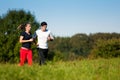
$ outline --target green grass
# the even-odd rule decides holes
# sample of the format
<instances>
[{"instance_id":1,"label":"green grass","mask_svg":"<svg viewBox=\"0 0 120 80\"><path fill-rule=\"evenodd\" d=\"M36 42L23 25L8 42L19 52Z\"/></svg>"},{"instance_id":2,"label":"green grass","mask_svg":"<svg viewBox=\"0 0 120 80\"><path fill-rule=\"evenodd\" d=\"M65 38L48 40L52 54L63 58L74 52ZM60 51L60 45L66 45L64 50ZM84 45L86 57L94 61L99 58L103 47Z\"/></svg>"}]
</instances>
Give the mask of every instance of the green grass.
<instances>
[{"instance_id":1,"label":"green grass","mask_svg":"<svg viewBox=\"0 0 120 80\"><path fill-rule=\"evenodd\" d=\"M17 64L0 64L0 80L120 80L120 60L119 58L116 58L112 59L104 59L88 60L75 61L63 62L62 61L56 62L48 62L48 64L43 66L39 66L38 64L33 64L33 66L29 67L27 64L22 67L17 66Z\"/></svg>"}]
</instances>

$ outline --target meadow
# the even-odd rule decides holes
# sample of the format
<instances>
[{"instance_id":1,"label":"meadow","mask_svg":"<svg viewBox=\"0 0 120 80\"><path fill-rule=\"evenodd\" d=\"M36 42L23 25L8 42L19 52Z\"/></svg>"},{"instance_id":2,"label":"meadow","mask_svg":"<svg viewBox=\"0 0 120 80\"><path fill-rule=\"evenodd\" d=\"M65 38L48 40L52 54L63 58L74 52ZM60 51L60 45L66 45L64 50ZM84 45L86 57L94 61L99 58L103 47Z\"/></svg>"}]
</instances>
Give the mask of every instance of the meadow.
<instances>
[{"instance_id":1,"label":"meadow","mask_svg":"<svg viewBox=\"0 0 120 80\"><path fill-rule=\"evenodd\" d=\"M87 59L72 61L65 61L67 62L62 61L54 62L50 61L46 64L48 65L40 66L36 63L35 62L32 66L28 66L26 63L24 66L20 67L16 64L12 64L8 63L4 64L0 63L0 80L120 80L120 60L119 58L105 59L104 59L100 58L102 59L97 59L91 60Z\"/></svg>"}]
</instances>

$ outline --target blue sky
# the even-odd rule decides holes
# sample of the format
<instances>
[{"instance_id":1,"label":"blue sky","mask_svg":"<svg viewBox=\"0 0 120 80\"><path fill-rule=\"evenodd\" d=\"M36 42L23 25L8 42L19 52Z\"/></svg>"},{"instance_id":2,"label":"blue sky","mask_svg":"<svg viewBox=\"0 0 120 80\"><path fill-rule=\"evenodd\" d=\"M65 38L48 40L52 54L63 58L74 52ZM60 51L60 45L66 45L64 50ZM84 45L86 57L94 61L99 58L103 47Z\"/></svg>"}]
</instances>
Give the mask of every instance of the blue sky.
<instances>
[{"instance_id":1,"label":"blue sky","mask_svg":"<svg viewBox=\"0 0 120 80\"><path fill-rule=\"evenodd\" d=\"M35 15L36 19L39 23L43 21L45 21L48 23L48 27L52 32L55 36L71 36L77 33L85 33L87 34L99 32L111 32L109 33L115 32L120 33L120 0L1 0L0 3L0 16L1 16L6 13L7 13L8 10L17 9L15 10L23 9L26 11L30 11L31 13Z\"/></svg>"}]
</instances>

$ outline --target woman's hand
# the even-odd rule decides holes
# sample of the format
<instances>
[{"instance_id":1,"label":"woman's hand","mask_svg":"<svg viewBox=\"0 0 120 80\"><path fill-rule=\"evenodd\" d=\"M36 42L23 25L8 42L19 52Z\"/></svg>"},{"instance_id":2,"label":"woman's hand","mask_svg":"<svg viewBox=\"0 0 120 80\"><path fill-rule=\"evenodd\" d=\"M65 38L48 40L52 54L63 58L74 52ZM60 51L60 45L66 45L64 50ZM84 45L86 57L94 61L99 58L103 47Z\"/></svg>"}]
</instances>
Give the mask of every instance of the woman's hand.
<instances>
[{"instance_id":1,"label":"woman's hand","mask_svg":"<svg viewBox=\"0 0 120 80\"><path fill-rule=\"evenodd\" d=\"M32 38L28 40L31 42L33 42L33 38Z\"/></svg>"},{"instance_id":2,"label":"woman's hand","mask_svg":"<svg viewBox=\"0 0 120 80\"><path fill-rule=\"evenodd\" d=\"M36 45L39 46L38 42Z\"/></svg>"}]
</instances>

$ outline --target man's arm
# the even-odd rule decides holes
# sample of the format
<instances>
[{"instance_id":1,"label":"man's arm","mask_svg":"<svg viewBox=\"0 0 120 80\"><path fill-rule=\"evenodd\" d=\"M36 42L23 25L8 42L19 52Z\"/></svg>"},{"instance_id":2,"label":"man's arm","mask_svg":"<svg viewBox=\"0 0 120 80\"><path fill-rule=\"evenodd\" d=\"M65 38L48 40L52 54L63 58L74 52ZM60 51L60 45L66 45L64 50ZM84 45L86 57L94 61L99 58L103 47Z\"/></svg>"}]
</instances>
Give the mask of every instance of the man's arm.
<instances>
[{"instance_id":1,"label":"man's arm","mask_svg":"<svg viewBox=\"0 0 120 80\"><path fill-rule=\"evenodd\" d=\"M53 35L50 33L48 37L48 39L49 41L53 41L54 39Z\"/></svg>"},{"instance_id":2,"label":"man's arm","mask_svg":"<svg viewBox=\"0 0 120 80\"><path fill-rule=\"evenodd\" d=\"M36 32L32 35L33 41L36 45L37 41L36 43L37 36Z\"/></svg>"}]
</instances>

